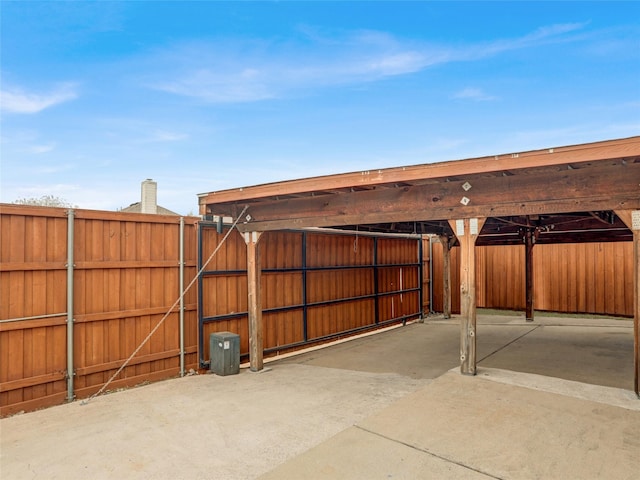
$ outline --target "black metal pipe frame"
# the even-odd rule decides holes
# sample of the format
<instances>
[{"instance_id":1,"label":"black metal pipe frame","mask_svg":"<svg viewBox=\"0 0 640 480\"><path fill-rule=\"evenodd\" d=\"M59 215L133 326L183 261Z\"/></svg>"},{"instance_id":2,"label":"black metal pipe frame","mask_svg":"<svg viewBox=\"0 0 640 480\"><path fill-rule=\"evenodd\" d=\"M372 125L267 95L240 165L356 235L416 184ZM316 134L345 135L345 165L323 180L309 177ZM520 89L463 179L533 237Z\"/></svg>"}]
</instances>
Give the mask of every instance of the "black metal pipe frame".
<instances>
[{"instance_id":1,"label":"black metal pipe frame","mask_svg":"<svg viewBox=\"0 0 640 480\"><path fill-rule=\"evenodd\" d=\"M303 231L302 238L302 277L302 281L303 321L303 339L305 343L308 341L308 313L307 290L307 263L306 259L307 253L307 233Z\"/></svg>"},{"instance_id":2,"label":"black metal pipe frame","mask_svg":"<svg viewBox=\"0 0 640 480\"><path fill-rule=\"evenodd\" d=\"M269 268L261 269L262 273L293 273L305 271L329 271L333 270L370 269L375 267L382 268L405 267L417 267L419 263L394 263L392 264L382 264L378 265L370 264L358 265L336 266L310 267L303 266L301 267L275 268ZM238 275L247 275L247 270L206 270L202 272L202 276Z\"/></svg>"},{"instance_id":3,"label":"black metal pipe frame","mask_svg":"<svg viewBox=\"0 0 640 480\"><path fill-rule=\"evenodd\" d=\"M373 245L373 266L374 288L374 294L376 297L374 308L374 321L375 325L379 325L379 303L377 299L379 288L377 260L378 254L378 238L374 236Z\"/></svg>"},{"instance_id":4,"label":"black metal pipe frame","mask_svg":"<svg viewBox=\"0 0 640 480\"><path fill-rule=\"evenodd\" d=\"M406 293L416 292L421 289L418 287L406 289L383 292L376 294L370 294L322 301L277 307L262 310L264 314L273 313L278 313L302 309L305 310L310 307L314 307L352 302L362 300L380 298L386 296L398 295ZM215 315L206 317L201 316L203 323L208 323L242 317L248 315L247 311L237 312L227 314Z\"/></svg>"},{"instance_id":5,"label":"black metal pipe frame","mask_svg":"<svg viewBox=\"0 0 640 480\"><path fill-rule=\"evenodd\" d=\"M423 246L423 242L421 239L418 243L418 256L419 270L418 274L419 280L418 278L419 290L419 309L421 318L424 318L423 306L424 294L423 289L424 283Z\"/></svg>"},{"instance_id":6,"label":"black metal pipe frame","mask_svg":"<svg viewBox=\"0 0 640 480\"><path fill-rule=\"evenodd\" d=\"M300 272L302 276L302 304L271 308L262 310L264 314L292 311L301 309L303 313L303 341L271 348L263 350L266 353L293 348L332 339L362 331L374 329L389 324L402 321L404 325L409 318L422 317L422 253L421 240L418 240L419 247L419 254L418 263L410 263L378 264L378 237L374 237L373 263L364 265L308 267L306 262L307 252L307 232L302 231L302 267L262 269L262 273L293 273ZM307 298L307 272L313 271L347 270L349 269L372 269L374 274L374 293L365 295L308 303ZM375 318L373 324L333 333L325 336L308 339L308 308L350 302L368 299L374 299ZM228 275L246 275L247 270L237 269L235 270L211 270L201 272L198 281L198 323L199 333L198 338L200 367L205 368L210 364L203 359L204 342L203 333L204 325L213 322L246 317L249 312L239 312L204 317L203 312L203 282L205 277ZM381 268L418 267L418 287L397 290L386 292L379 292L378 274ZM419 296L418 311L414 313L391 319L380 321L379 299L386 296L399 295L418 291ZM197 256L198 271L202 266L202 232L206 229L216 228L216 224L200 223L198 228L197 249Z\"/></svg>"}]
</instances>

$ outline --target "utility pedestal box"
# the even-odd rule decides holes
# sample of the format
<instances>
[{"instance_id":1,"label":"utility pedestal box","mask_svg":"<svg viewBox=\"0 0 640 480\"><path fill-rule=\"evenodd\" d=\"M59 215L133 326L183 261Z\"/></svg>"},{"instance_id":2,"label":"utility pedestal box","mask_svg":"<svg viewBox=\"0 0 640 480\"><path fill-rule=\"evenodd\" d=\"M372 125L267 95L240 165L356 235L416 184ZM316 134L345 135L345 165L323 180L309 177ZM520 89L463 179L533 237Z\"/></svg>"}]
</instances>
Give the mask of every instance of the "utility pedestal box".
<instances>
[{"instance_id":1,"label":"utility pedestal box","mask_svg":"<svg viewBox=\"0 0 640 480\"><path fill-rule=\"evenodd\" d=\"M215 374L222 376L230 375L239 373L240 355L240 339L239 335L229 332L219 332L210 334L210 371Z\"/></svg>"}]
</instances>

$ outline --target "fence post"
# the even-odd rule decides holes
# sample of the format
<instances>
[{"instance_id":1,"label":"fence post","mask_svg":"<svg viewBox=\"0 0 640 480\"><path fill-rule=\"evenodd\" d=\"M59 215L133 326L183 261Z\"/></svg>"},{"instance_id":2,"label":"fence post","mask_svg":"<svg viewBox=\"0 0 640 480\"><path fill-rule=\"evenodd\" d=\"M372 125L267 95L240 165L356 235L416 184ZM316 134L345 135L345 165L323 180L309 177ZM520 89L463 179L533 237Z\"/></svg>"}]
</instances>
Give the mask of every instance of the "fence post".
<instances>
[{"instance_id":1,"label":"fence post","mask_svg":"<svg viewBox=\"0 0 640 480\"><path fill-rule=\"evenodd\" d=\"M184 228L185 226L184 217L180 217L179 234L179 292L180 296L179 315L179 321L180 365L180 375L182 378L185 374L185 365L184 336Z\"/></svg>"},{"instance_id":2,"label":"fence post","mask_svg":"<svg viewBox=\"0 0 640 480\"><path fill-rule=\"evenodd\" d=\"M263 232L244 232L244 237L247 247L248 304L249 333L250 369L253 373L263 369L263 332L261 284L261 268L260 251L258 243Z\"/></svg>"},{"instance_id":3,"label":"fence post","mask_svg":"<svg viewBox=\"0 0 640 480\"><path fill-rule=\"evenodd\" d=\"M444 234L439 236L439 240L442 245L443 250L443 317L447 319L451 318L452 299L451 290L451 240L449 236Z\"/></svg>"},{"instance_id":4,"label":"fence post","mask_svg":"<svg viewBox=\"0 0 640 480\"><path fill-rule=\"evenodd\" d=\"M429 313L434 313L433 304L433 287L434 283L433 278L433 236L429 236Z\"/></svg>"},{"instance_id":5,"label":"fence post","mask_svg":"<svg viewBox=\"0 0 640 480\"><path fill-rule=\"evenodd\" d=\"M74 225L75 213L73 209L67 211L68 220L67 224L68 228L67 235L67 320L67 393L66 401L70 402L74 400L74 378L75 374L74 365L74 242Z\"/></svg>"},{"instance_id":6,"label":"fence post","mask_svg":"<svg viewBox=\"0 0 640 480\"><path fill-rule=\"evenodd\" d=\"M535 229L528 228L524 233L525 247L525 298L526 302L525 309L525 322L531 322L534 320L534 273L533 250L535 243Z\"/></svg>"}]
</instances>

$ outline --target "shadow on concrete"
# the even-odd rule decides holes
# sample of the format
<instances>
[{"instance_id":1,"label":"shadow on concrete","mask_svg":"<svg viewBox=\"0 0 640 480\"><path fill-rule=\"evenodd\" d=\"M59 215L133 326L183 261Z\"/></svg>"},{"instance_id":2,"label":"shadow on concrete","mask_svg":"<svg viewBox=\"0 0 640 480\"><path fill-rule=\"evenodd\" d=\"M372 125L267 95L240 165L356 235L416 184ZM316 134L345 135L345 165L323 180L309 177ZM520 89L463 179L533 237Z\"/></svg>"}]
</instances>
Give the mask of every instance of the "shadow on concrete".
<instances>
[{"instance_id":1,"label":"shadow on concrete","mask_svg":"<svg viewBox=\"0 0 640 480\"><path fill-rule=\"evenodd\" d=\"M560 317L544 317L534 323L526 323L521 315L478 315L478 317L477 336L477 357L479 366L536 374L593 384L631 390L633 386L633 322L627 319ZM447 321L435 316L424 323L413 323L376 335L359 338L278 361L276 363L293 363L375 373L395 373L415 379L434 379L459 365L460 328L457 316Z\"/></svg>"}]
</instances>

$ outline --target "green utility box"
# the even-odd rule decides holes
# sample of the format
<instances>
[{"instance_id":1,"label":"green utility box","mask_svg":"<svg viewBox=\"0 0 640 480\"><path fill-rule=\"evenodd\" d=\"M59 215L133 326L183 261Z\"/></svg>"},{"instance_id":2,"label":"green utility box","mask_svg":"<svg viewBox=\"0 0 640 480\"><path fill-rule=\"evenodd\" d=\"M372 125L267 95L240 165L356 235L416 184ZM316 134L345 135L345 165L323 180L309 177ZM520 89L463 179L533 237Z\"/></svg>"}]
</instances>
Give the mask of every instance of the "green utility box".
<instances>
[{"instance_id":1,"label":"green utility box","mask_svg":"<svg viewBox=\"0 0 640 480\"><path fill-rule=\"evenodd\" d=\"M210 334L210 369L211 373L222 376L237 374L239 373L240 356L240 339L239 335L229 332L219 332Z\"/></svg>"}]
</instances>

